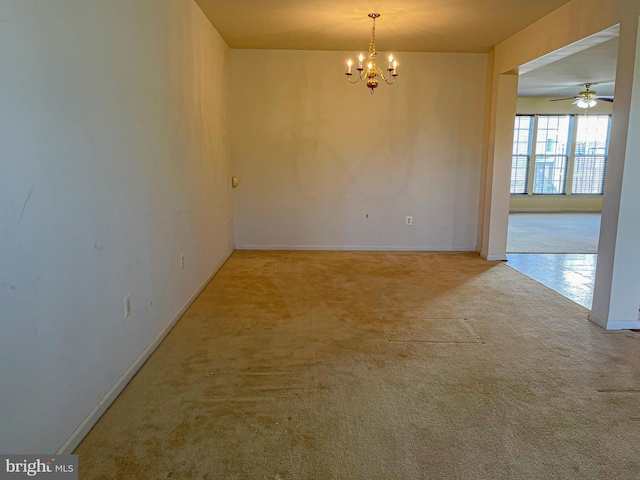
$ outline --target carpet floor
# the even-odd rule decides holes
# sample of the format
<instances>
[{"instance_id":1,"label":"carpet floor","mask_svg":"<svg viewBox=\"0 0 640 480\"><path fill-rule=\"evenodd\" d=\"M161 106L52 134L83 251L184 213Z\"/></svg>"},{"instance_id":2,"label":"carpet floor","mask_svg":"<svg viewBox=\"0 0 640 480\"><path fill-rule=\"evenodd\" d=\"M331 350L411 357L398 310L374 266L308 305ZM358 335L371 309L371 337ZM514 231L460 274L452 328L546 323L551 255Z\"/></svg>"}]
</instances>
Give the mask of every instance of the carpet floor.
<instances>
[{"instance_id":1,"label":"carpet floor","mask_svg":"<svg viewBox=\"0 0 640 480\"><path fill-rule=\"evenodd\" d=\"M512 253L572 253L595 254L598 247L601 215L597 213L513 213L509 215L507 252Z\"/></svg>"},{"instance_id":2,"label":"carpet floor","mask_svg":"<svg viewBox=\"0 0 640 480\"><path fill-rule=\"evenodd\" d=\"M587 310L501 263L484 261L472 253L302 252L239 252L235 252L76 450L81 479L427 479L636 479L640 477L640 357L640 334L628 331L606 332L586 320Z\"/></svg>"}]
</instances>

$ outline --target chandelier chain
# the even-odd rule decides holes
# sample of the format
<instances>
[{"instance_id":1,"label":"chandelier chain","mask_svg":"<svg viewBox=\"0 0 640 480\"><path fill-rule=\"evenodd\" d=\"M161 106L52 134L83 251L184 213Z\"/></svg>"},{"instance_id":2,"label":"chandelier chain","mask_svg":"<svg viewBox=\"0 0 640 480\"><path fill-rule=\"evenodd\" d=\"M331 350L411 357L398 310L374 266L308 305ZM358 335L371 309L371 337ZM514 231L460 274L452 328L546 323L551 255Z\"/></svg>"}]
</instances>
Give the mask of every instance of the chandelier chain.
<instances>
[{"instance_id":1,"label":"chandelier chain","mask_svg":"<svg viewBox=\"0 0 640 480\"><path fill-rule=\"evenodd\" d=\"M375 58L376 53L375 48L375 17L373 17L373 24L371 30L371 39L369 47L369 59L373 61Z\"/></svg>"}]
</instances>

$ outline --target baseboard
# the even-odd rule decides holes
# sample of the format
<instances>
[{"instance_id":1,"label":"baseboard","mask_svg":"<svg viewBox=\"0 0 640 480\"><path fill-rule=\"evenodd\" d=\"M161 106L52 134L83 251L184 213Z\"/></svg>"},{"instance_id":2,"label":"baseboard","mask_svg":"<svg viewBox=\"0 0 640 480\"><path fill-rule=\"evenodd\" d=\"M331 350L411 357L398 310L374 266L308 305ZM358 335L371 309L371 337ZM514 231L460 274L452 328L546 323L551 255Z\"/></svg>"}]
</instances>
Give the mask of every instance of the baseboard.
<instances>
[{"instance_id":1,"label":"baseboard","mask_svg":"<svg viewBox=\"0 0 640 480\"><path fill-rule=\"evenodd\" d=\"M532 208L518 208L510 209L508 213L574 213L601 213L601 208L585 208L581 209L577 208L574 209L570 208L549 208L536 207Z\"/></svg>"},{"instance_id":2,"label":"baseboard","mask_svg":"<svg viewBox=\"0 0 640 480\"><path fill-rule=\"evenodd\" d=\"M640 321L616 321L608 323L606 329L609 330L632 330L640 329Z\"/></svg>"},{"instance_id":3,"label":"baseboard","mask_svg":"<svg viewBox=\"0 0 640 480\"><path fill-rule=\"evenodd\" d=\"M91 429L126 386L133 377L164 339L182 316L214 276L229 258L235 249L233 246L216 264L213 268L212 272L208 275L191 296L155 338L144 350L133 363L125 372L116 383L98 403L56 452L56 454L70 454L76 448Z\"/></svg>"},{"instance_id":4,"label":"baseboard","mask_svg":"<svg viewBox=\"0 0 640 480\"><path fill-rule=\"evenodd\" d=\"M488 261L507 261L508 259L506 255L487 255L480 253L481 258L482 258Z\"/></svg>"},{"instance_id":5,"label":"baseboard","mask_svg":"<svg viewBox=\"0 0 640 480\"><path fill-rule=\"evenodd\" d=\"M470 247L450 248L426 247L410 246L353 246L309 245L236 245L236 250L279 250L324 251L392 251L436 252L475 252L475 248Z\"/></svg>"},{"instance_id":6,"label":"baseboard","mask_svg":"<svg viewBox=\"0 0 640 480\"><path fill-rule=\"evenodd\" d=\"M609 321L596 315L592 312L589 312L588 318L591 322L607 330L623 330L640 329L640 321L636 320L622 321Z\"/></svg>"}]
</instances>

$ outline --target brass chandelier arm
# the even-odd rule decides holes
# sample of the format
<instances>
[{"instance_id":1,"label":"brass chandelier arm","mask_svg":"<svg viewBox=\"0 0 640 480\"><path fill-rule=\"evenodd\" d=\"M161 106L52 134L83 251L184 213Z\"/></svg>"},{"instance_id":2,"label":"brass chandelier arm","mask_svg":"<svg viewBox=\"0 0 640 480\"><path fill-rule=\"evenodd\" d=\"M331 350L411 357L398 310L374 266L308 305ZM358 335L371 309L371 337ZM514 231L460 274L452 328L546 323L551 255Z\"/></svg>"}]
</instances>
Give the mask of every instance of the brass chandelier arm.
<instances>
[{"instance_id":1,"label":"brass chandelier arm","mask_svg":"<svg viewBox=\"0 0 640 480\"><path fill-rule=\"evenodd\" d=\"M392 73L393 69L387 69L388 75L384 75L384 70L378 67L376 67L374 71L368 70L362 70L355 74L350 73L346 73L349 83L353 84L357 83L361 80L363 81L368 78L374 78L379 77L384 80L387 84L391 85L395 82L397 75Z\"/></svg>"},{"instance_id":2,"label":"brass chandelier arm","mask_svg":"<svg viewBox=\"0 0 640 480\"><path fill-rule=\"evenodd\" d=\"M353 84L357 83L361 80L364 81L368 76L367 72L365 69L359 70L361 69L357 69L358 73L354 74L350 73L346 73L349 82ZM352 77L355 77L355 80L352 79Z\"/></svg>"},{"instance_id":3,"label":"brass chandelier arm","mask_svg":"<svg viewBox=\"0 0 640 480\"><path fill-rule=\"evenodd\" d=\"M384 71L380 68L375 69L377 70L376 74L382 78L387 84L393 84L395 81L395 77L398 76L391 73L394 70L390 69L387 69L389 73L388 74L387 76L384 75Z\"/></svg>"}]
</instances>

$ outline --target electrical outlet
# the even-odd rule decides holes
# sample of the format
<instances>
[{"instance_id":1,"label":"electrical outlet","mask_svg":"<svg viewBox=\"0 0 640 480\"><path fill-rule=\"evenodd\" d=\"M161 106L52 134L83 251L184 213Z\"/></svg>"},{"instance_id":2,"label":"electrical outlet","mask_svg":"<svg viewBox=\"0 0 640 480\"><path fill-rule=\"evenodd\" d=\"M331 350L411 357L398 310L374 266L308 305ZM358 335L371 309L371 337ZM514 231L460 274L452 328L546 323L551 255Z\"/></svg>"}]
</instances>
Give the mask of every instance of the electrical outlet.
<instances>
[{"instance_id":1,"label":"electrical outlet","mask_svg":"<svg viewBox=\"0 0 640 480\"><path fill-rule=\"evenodd\" d=\"M413 217L411 216L406 216L405 221L405 225L407 226L411 226L413 223Z\"/></svg>"},{"instance_id":2,"label":"electrical outlet","mask_svg":"<svg viewBox=\"0 0 640 480\"><path fill-rule=\"evenodd\" d=\"M183 252L180 256L180 261L181 269L184 269L184 256Z\"/></svg>"},{"instance_id":3,"label":"electrical outlet","mask_svg":"<svg viewBox=\"0 0 640 480\"><path fill-rule=\"evenodd\" d=\"M131 312L131 303L130 296L131 295L127 294L124 299L125 317L125 318L130 316Z\"/></svg>"}]
</instances>

